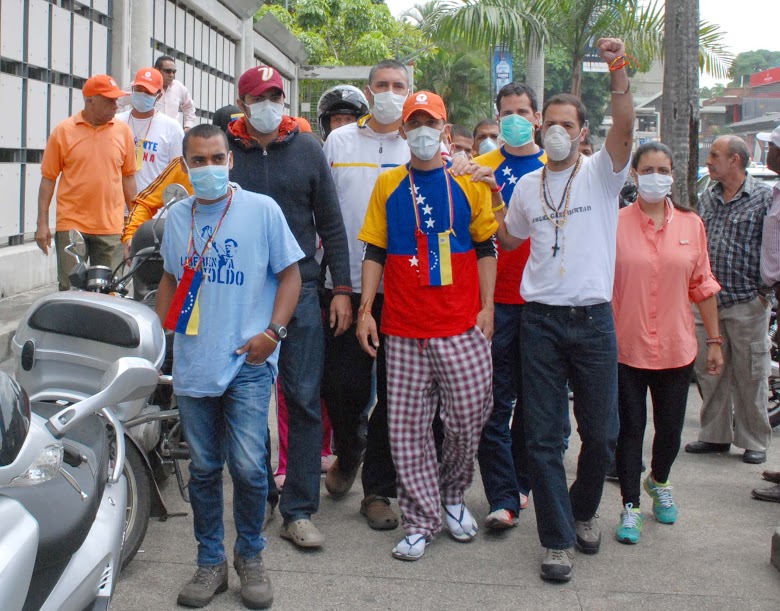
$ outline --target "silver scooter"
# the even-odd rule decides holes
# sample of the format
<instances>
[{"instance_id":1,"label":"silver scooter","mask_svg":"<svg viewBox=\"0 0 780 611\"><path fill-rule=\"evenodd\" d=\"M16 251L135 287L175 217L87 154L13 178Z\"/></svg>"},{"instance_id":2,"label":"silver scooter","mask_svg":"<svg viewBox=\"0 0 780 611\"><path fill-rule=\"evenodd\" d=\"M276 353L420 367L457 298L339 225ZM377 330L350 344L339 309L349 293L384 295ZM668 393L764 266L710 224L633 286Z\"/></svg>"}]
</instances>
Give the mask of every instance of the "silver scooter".
<instances>
[{"instance_id":1,"label":"silver scooter","mask_svg":"<svg viewBox=\"0 0 780 611\"><path fill-rule=\"evenodd\" d=\"M115 361L103 374L99 392L80 401L64 405L55 402L32 407L23 387L0 372L0 547L0 608L6 611L37 609L44 611L95 611L108 609L120 568L125 516L127 485L124 475L124 431L116 412L119 406L147 397L157 385L160 373L148 360L126 356Z\"/></svg>"},{"instance_id":2,"label":"silver scooter","mask_svg":"<svg viewBox=\"0 0 780 611\"><path fill-rule=\"evenodd\" d=\"M159 258L159 242L154 224L155 244L136 253L130 271L121 277L108 267L86 265L83 237L76 231L71 231L70 242L66 249L77 261L70 277L75 290L47 295L34 303L20 322L11 346L16 360L16 378L36 401L77 401L97 392L103 372L119 357L134 356L145 358L161 370L166 358L166 337L153 309L127 298L129 281L134 278L135 272ZM163 407L150 399L151 394L124 404L118 414L125 428L126 438L125 474L128 485L125 540L122 568L130 562L142 544L150 517L165 519L174 515L168 512L157 484L173 472L186 501L186 487L178 461L188 453L180 448L177 426L179 421L177 409ZM188 195L181 185L170 185L163 194L168 205ZM170 376L161 379L161 385L171 385Z\"/></svg>"}]
</instances>

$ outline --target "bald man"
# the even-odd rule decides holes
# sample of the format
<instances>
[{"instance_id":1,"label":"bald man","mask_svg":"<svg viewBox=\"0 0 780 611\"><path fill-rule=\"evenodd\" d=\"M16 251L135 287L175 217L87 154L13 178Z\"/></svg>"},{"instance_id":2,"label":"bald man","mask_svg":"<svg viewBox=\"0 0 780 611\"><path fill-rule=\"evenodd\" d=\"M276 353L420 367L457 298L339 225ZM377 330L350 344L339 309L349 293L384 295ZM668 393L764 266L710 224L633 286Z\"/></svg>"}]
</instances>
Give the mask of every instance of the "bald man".
<instances>
[{"instance_id":1,"label":"bald man","mask_svg":"<svg viewBox=\"0 0 780 611\"><path fill-rule=\"evenodd\" d=\"M686 445L686 453L717 453L728 452L732 444L744 450L742 461L752 464L764 463L771 436L771 429L767 414L768 386L767 381L770 371L770 344L767 334L770 312L770 289L761 281L760 266L763 223L772 201L772 190L748 174L749 153L746 143L736 136L722 136L714 141L707 159L707 166L713 182L699 198L699 212L705 225L712 270L722 288L717 297L721 337L707 337L699 314L695 311L699 351L694 368L702 390L701 427L698 440ZM706 360L707 347L715 343L722 344L725 366L721 375L708 375Z\"/></svg>"}]
</instances>

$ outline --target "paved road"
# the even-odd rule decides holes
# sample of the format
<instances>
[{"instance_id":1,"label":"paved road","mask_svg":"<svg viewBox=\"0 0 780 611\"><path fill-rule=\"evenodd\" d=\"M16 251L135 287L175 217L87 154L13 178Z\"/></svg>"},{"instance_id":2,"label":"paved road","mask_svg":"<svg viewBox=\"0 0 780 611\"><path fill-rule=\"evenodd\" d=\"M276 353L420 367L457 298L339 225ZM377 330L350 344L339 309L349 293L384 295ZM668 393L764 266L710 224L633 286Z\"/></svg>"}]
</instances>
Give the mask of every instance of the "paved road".
<instances>
[{"instance_id":1,"label":"paved road","mask_svg":"<svg viewBox=\"0 0 780 611\"><path fill-rule=\"evenodd\" d=\"M519 527L497 537L481 531L474 543L460 544L442 535L429 547L423 559L415 563L398 562L389 555L401 532L372 532L357 511L362 494L358 482L345 500L332 501L323 488L320 512L314 519L328 539L322 551L302 552L278 537L279 517L269 524L266 558L275 589L275 610L420 609L424 610L521 609L718 609L764 609L777 611L780 601L780 573L769 563L771 535L780 522L780 505L750 500L750 489L758 484L762 467L744 464L736 450L728 455L698 456L681 453L672 475L681 518L673 527L656 523L649 514L650 503L645 495L642 500L646 518L641 544L632 547L617 543L612 535L620 510L619 488L615 483L607 483L599 515L604 534L601 553L593 557L576 554L573 580L567 585L553 585L540 581L538 572L542 554L536 534L533 506L522 513ZM120 577L113 608L117 611L175 610L177 591L193 572L195 547L190 516L150 524L142 551ZM231 572L231 589L208 605L215 611L243 608L237 593L238 578ZM469 492L467 503L481 524L489 510L478 478ZM696 439L699 401L692 386L683 443ZM173 481L163 491L172 511L188 511ZM567 472L573 473L579 445L575 432L566 459ZM780 451L772 450L766 466L780 470ZM235 537L230 510L226 517L229 546ZM225 495L230 506L230 491L227 483ZM644 455L649 456L649 434Z\"/></svg>"}]
</instances>

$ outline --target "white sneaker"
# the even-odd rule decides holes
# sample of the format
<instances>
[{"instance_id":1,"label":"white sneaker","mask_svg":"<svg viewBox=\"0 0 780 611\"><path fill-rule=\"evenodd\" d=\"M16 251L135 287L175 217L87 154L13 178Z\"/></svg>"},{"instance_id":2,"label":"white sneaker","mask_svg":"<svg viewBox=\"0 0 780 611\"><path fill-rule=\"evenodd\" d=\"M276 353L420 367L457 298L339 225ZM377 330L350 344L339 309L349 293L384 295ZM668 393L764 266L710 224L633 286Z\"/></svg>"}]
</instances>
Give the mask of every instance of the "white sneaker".
<instances>
[{"instance_id":1,"label":"white sneaker","mask_svg":"<svg viewBox=\"0 0 780 611\"><path fill-rule=\"evenodd\" d=\"M428 541L424 535L418 534L407 535L392 549L392 556L397 559L408 561L415 561L422 557L425 551Z\"/></svg>"},{"instance_id":2,"label":"white sneaker","mask_svg":"<svg viewBox=\"0 0 780 611\"><path fill-rule=\"evenodd\" d=\"M510 511L506 509L499 509L489 514L485 521L485 527L494 531L502 531L517 526L519 519Z\"/></svg>"},{"instance_id":3,"label":"white sneaker","mask_svg":"<svg viewBox=\"0 0 780 611\"><path fill-rule=\"evenodd\" d=\"M464 504L462 503L453 505L444 505L446 522L451 535L456 541L463 542L469 542L474 539L477 533L477 526L476 522Z\"/></svg>"}]
</instances>

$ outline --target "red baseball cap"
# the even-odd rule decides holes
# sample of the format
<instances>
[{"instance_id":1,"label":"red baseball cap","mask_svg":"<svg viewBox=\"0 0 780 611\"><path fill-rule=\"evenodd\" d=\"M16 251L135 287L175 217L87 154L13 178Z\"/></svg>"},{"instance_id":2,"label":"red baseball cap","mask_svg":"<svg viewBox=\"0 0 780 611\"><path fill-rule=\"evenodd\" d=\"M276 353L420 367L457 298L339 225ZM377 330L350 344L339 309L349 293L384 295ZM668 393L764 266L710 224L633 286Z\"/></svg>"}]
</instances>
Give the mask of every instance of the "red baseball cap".
<instances>
[{"instance_id":1,"label":"red baseball cap","mask_svg":"<svg viewBox=\"0 0 780 611\"><path fill-rule=\"evenodd\" d=\"M272 88L279 88L283 93L284 89L282 78L278 71L272 67L262 65L249 69L241 75L238 84L238 94L241 99L247 95L254 96L258 96Z\"/></svg>"},{"instance_id":2,"label":"red baseball cap","mask_svg":"<svg viewBox=\"0 0 780 611\"><path fill-rule=\"evenodd\" d=\"M90 77L85 83L82 92L83 96L88 97L99 95L108 98L114 99L129 95L129 93L121 90L114 79L108 75L102 74Z\"/></svg>"},{"instance_id":3,"label":"red baseball cap","mask_svg":"<svg viewBox=\"0 0 780 611\"><path fill-rule=\"evenodd\" d=\"M406 121L414 112L423 111L436 119L442 119L446 121L447 117L446 109L442 98L434 93L426 91L422 91L409 95L404 103L402 113L403 121Z\"/></svg>"},{"instance_id":4,"label":"red baseball cap","mask_svg":"<svg viewBox=\"0 0 780 611\"><path fill-rule=\"evenodd\" d=\"M145 67L138 70L134 80L131 84L132 87L138 86L143 87L149 94L156 95L163 86L163 78L161 73L156 69L152 67Z\"/></svg>"}]
</instances>

